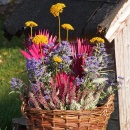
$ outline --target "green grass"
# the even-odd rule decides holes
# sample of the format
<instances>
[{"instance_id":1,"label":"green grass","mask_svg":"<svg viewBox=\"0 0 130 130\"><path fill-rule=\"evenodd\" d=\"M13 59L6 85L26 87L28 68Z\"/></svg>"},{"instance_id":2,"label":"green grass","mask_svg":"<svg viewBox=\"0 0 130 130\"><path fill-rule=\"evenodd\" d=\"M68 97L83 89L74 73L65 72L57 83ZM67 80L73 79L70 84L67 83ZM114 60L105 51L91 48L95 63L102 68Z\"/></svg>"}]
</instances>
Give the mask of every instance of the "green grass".
<instances>
[{"instance_id":1,"label":"green grass","mask_svg":"<svg viewBox=\"0 0 130 130\"><path fill-rule=\"evenodd\" d=\"M3 130L7 129L11 130L11 124L12 118L21 116L20 108L21 104L21 102L18 95L14 94L11 94L9 95L10 90L10 86L9 81L10 81L12 77L19 78L23 80L26 80L26 74L21 72L25 71L25 59L19 51L20 47L22 49L25 47L23 42L24 36L20 37L21 38L13 37L13 38L10 42L5 38L3 37L3 33L0 29L0 129ZM3 21L0 20L0 26L2 25Z\"/></svg>"}]
</instances>

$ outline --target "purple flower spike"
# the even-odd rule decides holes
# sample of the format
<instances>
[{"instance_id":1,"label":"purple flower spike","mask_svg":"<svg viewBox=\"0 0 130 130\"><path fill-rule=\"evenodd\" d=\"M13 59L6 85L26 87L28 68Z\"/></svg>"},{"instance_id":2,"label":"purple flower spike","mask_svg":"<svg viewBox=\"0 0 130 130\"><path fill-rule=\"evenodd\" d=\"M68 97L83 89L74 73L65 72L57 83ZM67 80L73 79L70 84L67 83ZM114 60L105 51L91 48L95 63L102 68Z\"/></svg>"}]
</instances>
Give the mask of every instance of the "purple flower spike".
<instances>
[{"instance_id":1,"label":"purple flower spike","mask_svg":"<svg viewBox=\"0 0 130 130\"><path fill-rule=\"evenodd\" d=\"M19 89L23 84L23 83L20 79L14 78L13 77L9 83L11 84L11 90L15 90L17 87Z\"/></svg>"},{"instance_id":2,"label":"purple flower spike","mask_svg":"<svg viewBox=\"0 0 130 130\"><path fill-rule=\"evenodd\" d=\"M124 79L124 78L120 76L117 77L122 80Z\"/></svg>"}]
</instances>

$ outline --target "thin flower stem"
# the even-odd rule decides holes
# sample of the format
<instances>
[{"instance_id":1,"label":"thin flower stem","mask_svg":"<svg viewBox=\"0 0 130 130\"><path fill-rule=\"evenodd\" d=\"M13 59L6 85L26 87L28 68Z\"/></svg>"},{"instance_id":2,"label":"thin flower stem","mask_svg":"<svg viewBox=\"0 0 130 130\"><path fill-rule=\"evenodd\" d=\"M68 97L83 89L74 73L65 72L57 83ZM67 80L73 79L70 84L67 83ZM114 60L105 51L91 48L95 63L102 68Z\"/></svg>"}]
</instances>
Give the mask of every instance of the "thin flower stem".
<instances>
[{"instance_id":1,"label":"thin flower stem","mask_svg":"<svg viewBox=\"0 0 130 130\"><path fill-rule=\"evenodd\" d=\"M60 32L60 16L58 16L59 24L59 43L61 43L61 39Z\"/></svg>"},{"instance_id":2,"label":"thin flower stem","mask_svg":"<svg viewBox=\"0 0 130 130\"><path fill-rule=\"evenodd\" d=\"M42 45L40 43L40 52L42 56L42 61L44 65L44 59L42 51Z\"/></svg>"},{"instance_id":3,"label":"thin flower stem","mask_svg":"<svg viewBox=\"0 0 130 130\"><path fill-rule=\"evenodd\" d=\"M70 30L67 29L66 41L68 41L68 31Z\"/></svg>"},{"instance_id":4,"label":"thin flower stem","mask_svg":"<svg viewBox=\"0 0 130 130\"><path fill-rule=\"evenodd\" d=\"M56 74L57 76L57 71L58 65L56 62Z\"/></svg>"},{"instance_id":5,"label":"thin flower stem","mask_svg":"<svg viewBox=\"0 0 130 130\"><path fill-rule=\"evenodd\" d=\"M32 27L30 27L31 29L31 40L32 38Z\"/></svg>"},{"instance_id":6,"label":"thin flower stem","mask_svg":"<svg viewBox=\"0 0 130 130\"><path fill-rule=\"evenodd\" d=\"M56 63L56 75L57 77L58 72L57 74L58 64L58 63ZM56 83L58 82L56 77Z\"/></svg>"}]
</instances>

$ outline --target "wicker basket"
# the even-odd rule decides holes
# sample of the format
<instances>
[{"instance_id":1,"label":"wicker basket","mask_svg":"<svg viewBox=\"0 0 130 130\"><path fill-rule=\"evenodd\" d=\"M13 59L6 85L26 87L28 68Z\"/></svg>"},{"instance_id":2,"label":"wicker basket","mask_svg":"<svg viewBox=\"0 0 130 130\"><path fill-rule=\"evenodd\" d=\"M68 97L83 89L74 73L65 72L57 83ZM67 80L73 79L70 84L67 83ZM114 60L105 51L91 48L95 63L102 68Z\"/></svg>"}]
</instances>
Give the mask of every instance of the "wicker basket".
<instances>
[{"instance_id":1,"label":"wicker basket","mask_svg":"<svg viewBox=\"0 0 130 130\"><path fill-rule=\"evenodd\" d=\"M27 129L30 130L106 130L107 124L111 114L113 112L114 108L114 95L111 95L108 99L108 101L102 106L95 108L97 109L91 110L78 111L68 110L43 110L39 109L31 108L27 106L26 101L23 101L22 109L22 113L23 113L27 120Z\"/></svg>"}]
</instances>

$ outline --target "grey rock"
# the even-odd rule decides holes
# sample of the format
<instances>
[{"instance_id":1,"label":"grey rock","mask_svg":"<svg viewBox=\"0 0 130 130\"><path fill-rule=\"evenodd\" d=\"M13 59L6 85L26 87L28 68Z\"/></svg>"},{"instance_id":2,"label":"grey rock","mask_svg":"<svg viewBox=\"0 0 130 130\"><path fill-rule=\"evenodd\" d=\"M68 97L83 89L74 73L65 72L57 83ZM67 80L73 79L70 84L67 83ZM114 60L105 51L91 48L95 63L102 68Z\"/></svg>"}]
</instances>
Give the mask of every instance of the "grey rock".
<instances>
[{"instance_id":1,"label":"grey rock","mask_svg":"<svg viewBox=\"0 0 130 130\"><path fill-rule=\"evenodd\" d=\"M0 0L0 5L5 5L11 2L11 0Z\"/></svg>"}]
</instances>

